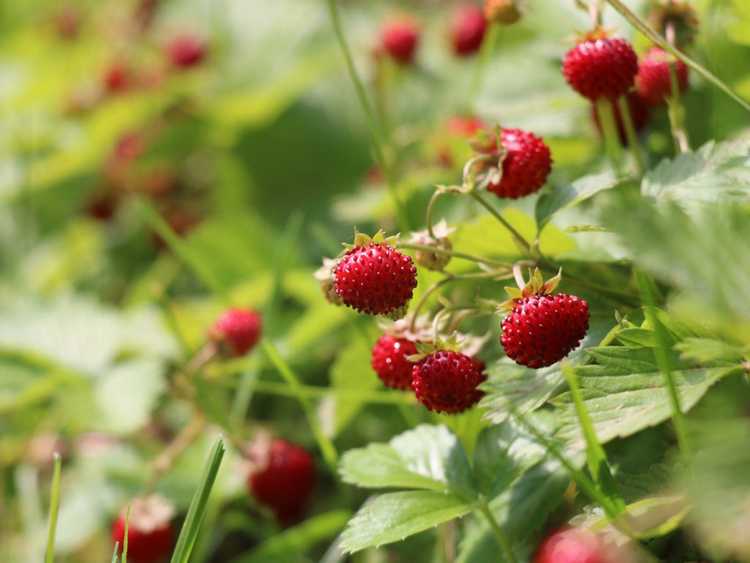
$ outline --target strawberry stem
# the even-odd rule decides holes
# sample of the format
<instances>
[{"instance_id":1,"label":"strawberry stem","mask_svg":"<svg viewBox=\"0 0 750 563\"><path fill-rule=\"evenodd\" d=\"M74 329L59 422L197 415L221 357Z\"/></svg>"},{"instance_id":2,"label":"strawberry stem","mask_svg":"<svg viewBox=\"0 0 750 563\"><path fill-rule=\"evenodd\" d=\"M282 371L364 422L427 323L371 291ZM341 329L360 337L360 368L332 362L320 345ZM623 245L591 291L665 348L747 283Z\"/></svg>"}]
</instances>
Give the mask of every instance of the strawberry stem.
<instances>
[{"instance_id":1,"label":"strawberry stem","mask_svg":"<svg viewBox=\"0 0 750 563\"><path fill-rule=\"evenodd\" d=\"M513 552L511 542L496 520L489 507L487 500L482 498L479 505L479 510L487 521L494 535L497 542L503 553L503 556L507 563L515 563L517 561Z\"/></svg>"},{"instance_id":2,"label":"strawberry stem","mask_svg":"<svg viewBox=\"0 0 750 563\"><path fill-rule=\"evenodd\" d=\"M469 106L473 111L482 88L484 73L497 40L499 33L499 25L490 21L489 27L483 41L477 62L476 62L468 91L469 99Z\"/></svg>"},{"instance_id":3,"label":"strawberry stem","mask_svg":"<svg viewBox=\"0 0 750 563\"><path fill-rule=\"evenodd\" d=\"M526 285L526 282L524 278L520 263L514 263L512 271L513 271L513 275L517 285L518 285L519 289L523 290Z\"/></svg>"},{"instance_id":4,"label":"strawberry stem","mask_svg":"<svg viewBox=\"0 0 750 563\"><path fill-rule=\"evenodd\" d=\"M529 256L531 253L531 246L527 240L488 202L475 190L470 192L471 197L475 199L479 203L490 212L490 214L508 230L522 253Z\"/></svg>"},{"instance_id":5,"label":"strawberry stem","mask_svg":"<svg viewBox=\"0 0 750 563\"><path fill-rule=\"evenodd\" d=\"M614 114L612 101L605 98L600 98L595 101L595 106L602 128L604 139L606 152L617 177L623 177L622 160L622 150Z\"/></svg>"},{"instance_id":6,"label":"strawberry stem","mask_svg":"<svg viewBox=\"0 0 750 563\"><path fill-rule=\"evenodd\" d=\"M684 122L684 109L681 102L680 89L675 61L670 61L668 65L670 81L671 96L667 99L668 113L672 134L676 148L679 153L689 152L690 149L688 137ZM668 23L666 29L667 39L670 44L674 45L675 39L675 33L673 23Z\"/></svg>"},{"instance_id":7,"label":"strawberry stem","mask_svg":"<svg viewBox=\"0 0 750 563\"><path fill-rule=\"evenodd\" d=\"M641 176L645 173L646 167L644 158L630 109L627 96L621 96L618 101L618 106L620 113L629 147L635 161L638 175Z\"/></svg>"},{"instance_id":8,"label":"strawberry stem","mask_svg":"<svg viewBox=\"0 0 750 563\"><path fill-rule=\"evenodd\" d=\"M413 243L398 243L397 247L400 249L425 251L437 254L450 256L454 258L462 259L480 264L495 266L507 267L508 263L496 260L477 256L465 253L430 246Z\"/></svg>"}]
</instances>

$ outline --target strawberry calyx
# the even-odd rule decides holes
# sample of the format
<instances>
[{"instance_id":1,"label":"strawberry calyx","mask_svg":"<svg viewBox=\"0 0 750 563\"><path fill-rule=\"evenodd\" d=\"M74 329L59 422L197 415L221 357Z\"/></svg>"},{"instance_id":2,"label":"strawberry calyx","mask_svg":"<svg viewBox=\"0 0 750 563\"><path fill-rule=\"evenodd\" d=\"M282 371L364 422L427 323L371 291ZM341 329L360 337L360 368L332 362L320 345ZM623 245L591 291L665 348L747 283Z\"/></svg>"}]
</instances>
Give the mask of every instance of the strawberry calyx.
<instances>
[{"instance_id":1,"label":"strawberry calyx","mask_svg":"<svg viewBox=\"0 0 750 563\"><path fill-rule=\"evenodd\" d=\"M562 269L553 277L545 281L539 268L535 268L528 282L521 287L506 287L504 288L509 297L509 299L501 303L498 309L501 312L507 312L511 311L517 302L525 298L535 295L550 295L556 290L561 280Z\"/></svg>"},{"instance_id":2,"label":"strawberry calyx","mask_svg":"<svg viewBox=\"0 0 750 563\"><path fill-rule=\"evenodd\" d=\"M400 236L400 234L398 234L387 237L382 229L379 230L372 236L362 233L355 229L353 242L352 244L344 243L345 250L350 250L353 248L367 246L371 244L385 244L396 247Z\"/></svg>"}]
</instances>

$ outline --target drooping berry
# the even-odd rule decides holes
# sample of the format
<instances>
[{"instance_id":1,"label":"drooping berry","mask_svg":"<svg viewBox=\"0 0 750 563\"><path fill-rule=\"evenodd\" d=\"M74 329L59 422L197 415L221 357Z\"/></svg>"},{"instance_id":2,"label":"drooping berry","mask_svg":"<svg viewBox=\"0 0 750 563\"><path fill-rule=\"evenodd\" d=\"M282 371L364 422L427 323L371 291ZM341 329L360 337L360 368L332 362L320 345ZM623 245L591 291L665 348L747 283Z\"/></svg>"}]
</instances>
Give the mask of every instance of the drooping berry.
<instances>
[{"instance_id":1,"label":"drooping berry","mask_svg":"<svg viewBox=\"0 0 750 563\"><path fill-rule=\"evenodd\" d=\"M347 251L335 267L333 273L335 290L345 304L360 312L375 315L387 315L396 313L407 305L417 284L416 269L411 258L403 254L388 244L372 242L361 246L356 246Z\"/></svg>"},{"instance_id":2,"label":"drooping berry","mask_svg":"<svg viewBox=\"0 0 750 563\"><path fill-rule=\"evenodd\" d=\"M273 511L280 523L286 526L297 521L303 516L308 504L315 485L315 465L312 457L304 448L280 439L256 440L247 453L253 466L248 477L247 484L250 493L261 503L265 505Z\"/></svg>"},{"instance_id":3,"label":"drooping berry","mask_svg":"<svg viewBox=\"0 0 750 563\"><path fill-rule=\"evenodd\" d=\"M483 10L479 6L473 5L463 5L458 7L453 16L453 20L451 26L451 40L454 53L458 56L468 56L473 54L478 51L481 45L486 31L487 23Z\"/></svg>"},{"instance_id":4,"label":"drooping berry","mask_svg":"<svg viewBox=\"0 0 750 563\"><path fill-rule=\"evenodd\" d=\"M518 0L485 0L484 10L486 18L490 22L502 25L510 25L515 23L521 19L521 12L518 7Z\"/></svg>"},{"instance_id":5,"label":"drooping berry","mask_svg":"<svg viewBox=\"0 0 750 563\"><path fill-rule=\"evenodd\" d=\"M535 555L534 563L613 563L602 543L596 535L586 530L578 528L571 528L556 532L546 538Z\"/></svg>"},{"instance_id":6,"label":"drooping berry","mask_svg":"<svg viewBox=\"0 0 750 563\"><path fill-rule=\"evenodd\" d=\"M398 338L387 334L380 337L372 350L371 363L373 369L387 387L399 389L409 389L411 385L413 363L407 359L407 356L414 355L417 351L415 343L405 338Z\"/></svg>"},{"instance_id":7,"label":"drooping berry","mask_svg":"<svg viewBox=\"0 0 750 563\"><path fill-rule=\"evenodd\" d=\"M517 363L532 368L538 368L551 365L562 359L578 346L588 330L589 316L588 304L581 298L563 293L553 294L535 294L515 300L513 308L503 321L501 341L506 354Z\"/></svg>"},{"instance_id":8,"label":"drooping berry","mask_svg":"<svg viewBox=\"0 0 750 563\"><path fill-rule=\"evenodd\" d=\"M420 31L417 25L409 18L389 20L381 29L381 46L384 52L388 54L392 59L401 64L407 64L412 63L420 41Z\"/></svg>"},{"instance_id":9,"label":"drooping berry","mask_svg":"<svg viewBox=\"0 0 750 563\"><path fill-rule=\"evenodd\" d=\"M637 55L628 41L620 38L609 38L600 33L594 32L566 53L563 64L563 73L567 81L578 93L592 101L602 98L614 100L627 93L633 85L638 69Z\"/></svg>"},{"instance_id":10,"label":"drooping berry","mask_svg":"<svg viewBox=\"0 0 750 563\"><path fill-rule=\"evenodd\" d=\"M670 72L670 65L674 65L679 91L683 92L687 89L689 77L689 69L685 63L658 47L652 47L641 59L636 80L636 87L639 94L644 101L652 106L663 104L672 94L672 88Z\"/></svg>"},{"instance_id":11,"label":"drooping berry","mask_svg":"<svg viewBox=\"0 0 750 563\"><path fill-rule=\"evenodd\" d=\"M501 142L506 152L502 165L502 175L499 182L490 183L488 190L503 198L519 198L538 191L544 184L551 170L552 161L550 150L543 140L532 133L517 129L503 129L501 133Z\"/></svg>"},{"instance_id":12,"label":"drooping berry","mask_svg":"<svg viewBox=\"0 0 750 563\"><path fill-rule=\"evenodd\" d=\"M169 554L172 548L174 532L171 522L174 512L172 505L165 499L157 495L144 496L131 501L128 523L128 561L135 563L156 563L164 560ZM111 533L113 541L119 543L119 550L122 551L124 540L127 508L123 508L113 524Z\"/></svg>"},{"instance_id":13,"label":"drooping berry","mask_svg":"<svg viewBox=\"0 0 750 563\"><path fill-rule=\"evenodd\" d=\"M650 121L650 109L640 96L637 91L631 91L626 96L627 102L630 110L630 114L636 133L640 133ZM614 115L620 140L623 146L629 146L622 115L619 104L615 104L614 109ZM592 119L599 133L603 135L599 116L596 110L596 106L592 105L591 110Z\"/></svg>"},{"instance_id":14,"label":"drooping berry","mask_svg":"<svg viewBox=\"0 0 750 563\"><path fill-rule=\"evenodd\" d=\"M262 328L262 319L259 313L249 309L233 308L224 312L214 323L210 330L210 336L213 341L225 346L228 354L237 357L245 355L256 345L261 336Z\"/></svg>"},{"instance_id":15,"label":"drooping berry","mask_svg":"<svg viewBox=\"0 0 750 563\"><path fill-rule=\"evenodd\" d=\"M440 350L429 355L413 366L411 385L418 400L430 410L436 412L441 412L453 414L463 412L478 402L484 394L477 388L486 378L484 362L461 353L447 350Z\"/></svg>"},{"instance_id":16,"label":"drooping berry","mask_svg":"<svg viewBox=\"0 0 750 563\"><path fill-rule=\"evenodd\" d=\"M176 68L183 69L187 69L198 65L205 59L207 52L207 48L205 42L199 37L188 34L183 34L175 37L169 41L166 46L166 53L170 63Z\"/></svg>"}]
</instances>

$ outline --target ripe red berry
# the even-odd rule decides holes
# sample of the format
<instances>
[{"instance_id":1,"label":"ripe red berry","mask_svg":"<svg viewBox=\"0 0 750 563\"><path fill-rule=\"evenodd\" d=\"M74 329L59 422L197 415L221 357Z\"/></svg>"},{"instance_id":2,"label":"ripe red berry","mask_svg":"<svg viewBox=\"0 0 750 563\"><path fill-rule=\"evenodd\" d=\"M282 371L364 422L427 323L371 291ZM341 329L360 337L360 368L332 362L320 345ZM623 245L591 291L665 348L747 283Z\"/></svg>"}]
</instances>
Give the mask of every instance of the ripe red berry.
<instances>
[{"instance_id":1,"label":"ripe red berry","mask_svg":"<svg viewBox=\"0 0 750 563\"><path fill-rule=\"evenodd\" d=\"M398 313L409 301L417 284L416 269L411 258L405 255L386 243L369 243L363 246L356 246L349 250L339 261L333 271L335 290L345 304L360 312L375 315L386 315Z\"/></svg>"},{"instance_id":2,"label":"ripe red berry","mask_svg":"<svg viewBox=\"0 0 750 563\"><path fill-rule=\"evenodd\" d=\"M128 521L128 561L135 563L156 563L165 559L169 554L172 548L174 532L171 523L174 511L172 505L164 499L156 495L133 499L130 508L130 513ZM111 533L113 541L118 542L120 551L122 551L125 534L125 526L127 509L123 509L113 524Z\"/></svg>"},{"instance_id":3,"label":"ripe red berry","mask_svg":"<svg viewBox=\"0 0 750 563\"><path fill-rule=\"evenodd\" d=\"M563 65L563 73L570 86L583 96L593 101L601 98L616 99L625 94L633 85L638 69L637 56L629 42L623 39L602 37L601 34L595 34L579 43L566 54Z\"/></svg>"},{"instance_id":4,"label":"ripe red berry","mask_svg":"<svg viewBox=\"0 0 750 563\"><path fill-rule=\"evenodd\" d=\"M627 102L630 110L630 114L636 134L640 132L646 127L650 119L650 112L649 108L640 96L637 91L631 91L626 95ZM619 137L623 146L628 146L628 141L620 109L619 104L615 104L614 109L614 114ZM591 115L595 125L600 134L602 134L602 129L598 114L594 105L591 105Z\"/></svg>"},{"instance_id":5,"label":"ripe red berry","mask_svg":"<svg viewBox=\"0 0 750 563\"><path fill-rule=\"evenodd\" d=\"M408 64L412 62L420 41L420 31L416 24L409 18L388 21L381 30L381 46L384 52L397 62L401 64Z\"/></svg>"},{"instance_id":6,"label":"ripe red berry","mask_svg":"<svg viewBox=\"0 0 750 563\"><path fill-rule=\"evenodd\" d=\"M105 222L110 220L115 216L119 201L116 195L110 191L95 193L88 202L85 209L87 214L95 220Z\"/></svg>"},{"instance_id":7,"label":"ripe red berry","mask_svg":"<svg viewBox=\"0 0 750 563\"><path fill-rule=\"evenodd\" d=\"M184 34L174 37L166 46L166 53L169 60L172 65L177 68L184 69L199 65L204 59L207 53L207 48L205 42L197 36Z\"/></svg>"},{"instance_id":8,"label":"ripe red berry","mask_svg":"<svg viewBox=\"0 0 750 563\"><path fill-rule=\"evenodd\" d=\"M484 393L476 388L486 379L483 362L461 353L447 350L440 350L429 355L413 367L411 384L418 400L431 411L450 413L459 413L471 407L481 399Z\"/></svg>"},{"instance_id":9,"label":"ripe red berry","mask_svg":"<svg viewBox=\"0 0 750 563\"><path fill-rule=\"evenodd\" d=\"M131 87L133 78L131 69L124 62L113 62L105 71L102 80L105 91L111 94L123 93Z\"/></svg>"},{"instance_id":10,"label":"ripe red berry","mask_svg":"<svg viewBox=\"0 0 750 563\"><path fill-rule=\"evenodd\" d=\"M670 70L670 65L674 65L678 85L681 93L688 87L689 70L686 64L658 47L652 47L641 59L636 80L637 91L646 103L653 106L663 104L672 93Z\"/></svg>"},{"instance_id":11,"label":"ripe red berry","mask_svg":"<svg viewBox=\"0 0 750 563\"><path fill-rule=\"evenodd\" d=\"M539 368L556 363L578 346L588 330L589 314L588 305L585 300L564 293L554 294L536 294L516 300L512 310L503 321L501 341L507 355L517 363L533 368Z\"/></svg>"},{"instance_id":12,"label":"ripe red berry","mask_svg":"<svg viewBox=\"0 0 750 563\"><path fill-rule=\"evenodd\" d=\"M451 29L451 39L454 53L458 56L466 56L471 55L478 51L482 43L486 31L487 23L483 10L479 6L473 5L464 5L458 7L454 14Z\"/></svg>"},{"instance_id":13,"label":"ripe red berry","mask_svg":"<svg viewBox=\"0 0 750 563\"><path fill-rule=\"evenodd\" d=\"M371 364L373 369L386 386L398 389L407 389L411 387L413 363L407 359L407 356L414 355L417 351L415 343L405 338L399 338L388 335L384 335L379 338L372 351Z\"/></svg>"},{"instance_id":14,"label":"ripe red berry","mask_svg":"<svg viewBox=\"0 0 750 563\"><path fill-rule=\"evenodd\" d=\"M253 467L248 478L247 485L251 494L261 503L270 508L282 525L289 525L300 519L306 509L315 485L315 466L312 456L303 448L281 439L275 439L271 441L260 440L249 449L249 456Z\"/></svg>"},{"instance_id":15,"label":"ripe red berry","mask_svg":"<svg viewBox=\"0 0 750 563\"><path fill-rule=\"evenodd\" d=\"M233 308L224 312L215 322L210 330L210 336L213 341L226 345L227 352L231 355L237 357L245 355L255 346L260 338L262 330L262 319L259 313L249 309Z\"/></svg>"},{"instance_id":16,"label":"ripe red berry","mask_svg":"<svg viewBox=\"0 0 750 563\"><path fill-rule=\"evenodd\" d=\"M607 563L611 561L599 539L593 533L583 529L571 528L554 533L545 539L535 556L534 563Z\"/></svg>"},{"instance_id":17,"label":"ripe red berry","mask_svg":"<svg viewBox=\"0 0 750 563\"><path fill-rule=\"evenodd\" d=\"M551 170L552 161L550 150L543 140L532 133L517 129L503 129L501 133L501 143L507 152L502 164L502 176L499 182L492 183L488 186L488 190L503 198L519 198L535 192L543 186Z\"/></svg>"}]
</instances>

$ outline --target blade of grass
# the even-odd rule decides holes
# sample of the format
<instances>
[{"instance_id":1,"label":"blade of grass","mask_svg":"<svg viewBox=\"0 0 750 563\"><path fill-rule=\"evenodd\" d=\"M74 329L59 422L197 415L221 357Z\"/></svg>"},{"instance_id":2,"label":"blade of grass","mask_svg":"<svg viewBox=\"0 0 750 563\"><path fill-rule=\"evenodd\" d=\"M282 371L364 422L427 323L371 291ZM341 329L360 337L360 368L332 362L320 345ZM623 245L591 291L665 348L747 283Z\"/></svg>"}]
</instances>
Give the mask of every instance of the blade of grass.
<instances>
[{"instance_id":1,"label":"blade of grass","mask_svg":"<svg viewBox=\"0 0 750 563\"><path fill-rule=\"evenodd\" d=\"M581 429L587 445L587 464L594 481L600 489L620 511L625 509L625 503L618 491L607 460L606 454L597 437L593 423L583 400L575 370L568 362L563 362L562 367L562 372L569 386Z\"/></svg>"},{"instance_id":2,"label":"blade of grass","mask_svg":"<svg viewBox=\"0 0 750 563\"><path fill-rule=\"evenodd\" d=\"M330 439L324 434L320 425L315 411L302 391L300 380L294 372L272 344L263 339L262 344L264 352L294 393L304 412L324 459L331 469L335 471L336 469L338 455L334 446Z\"/></svg>"},{"instance_id":3,"label":"blade of grass","mask_svg":"<svg viewBox=\"0 0 750 563\"><path fill-rule=\"evenodd\" d=\"M54 558L55 540L60 501L61 469L61 458L59 453L55 452L54 457L54 465L51 489L51 494L49 516L49 522L48 533L45 557L45 563L54 563Z\"/></svg>"},{"instance_id":4,"label":"blade of grass","mask_svg":"<svg viewBox=\"0 0 750 563\"><path fill-rule=\"evenodd\" d=\"M193 497L184 523L177 540L176 546L171 559L171 563L188 563L194 546L207 508L207 503L225 452L224 442L220 437L213 447L206 464L200 484Z\"/></svg>"},{"instance_id":5,"label":"blade of grass","mask_svg":"<svg viewBox=\"0 0 750 563\"><path fill-rule=\"evenodd\" d=\"M652 280L642 272L638 272L637 277L644 305L644 310L646 318L653 328L656 342L654 354L657 365L662 373L669 398L672 412L672 420L682 456L690 457L691 449L686 428L684 416L681 406L680 399L674 379L672 361L670 355L669 338L664 327L658 318L656 311L655 292Z\"/></svg>"}]
</instances>

